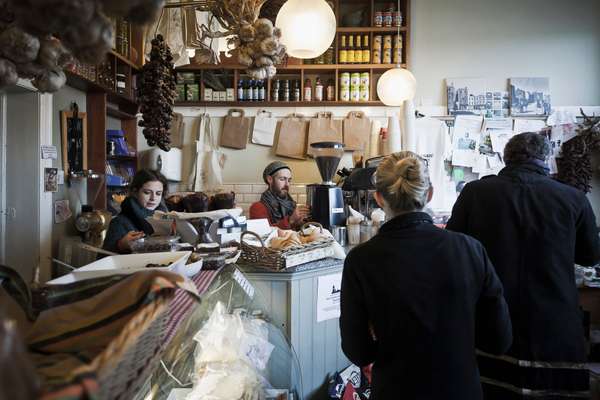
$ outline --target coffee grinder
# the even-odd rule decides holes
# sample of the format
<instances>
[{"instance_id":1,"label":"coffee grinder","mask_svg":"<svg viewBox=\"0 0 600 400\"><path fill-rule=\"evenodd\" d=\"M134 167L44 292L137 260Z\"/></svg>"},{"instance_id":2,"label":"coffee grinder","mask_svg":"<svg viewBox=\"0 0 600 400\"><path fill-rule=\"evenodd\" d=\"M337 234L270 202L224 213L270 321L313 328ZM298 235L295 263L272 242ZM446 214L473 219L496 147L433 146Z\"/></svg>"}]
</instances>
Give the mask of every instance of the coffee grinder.
<instances>
[{"instance_id":1,"label":"coffee grinder","mask_svg":"<svg viewBox=\"0 0 600 400\"><path fill-rule=\"evenodd\" d=\"M307 199L308 205L311 209L312 220L318 222L325 228L330 230L332 226L341 225L345 225L345 219L344 202L341 188L337 187L332 180L344 152L344 144L336 142L317 142L310 145L323 182L320 184L312 184L307 186Z\"/></svg>"}]
</instances>

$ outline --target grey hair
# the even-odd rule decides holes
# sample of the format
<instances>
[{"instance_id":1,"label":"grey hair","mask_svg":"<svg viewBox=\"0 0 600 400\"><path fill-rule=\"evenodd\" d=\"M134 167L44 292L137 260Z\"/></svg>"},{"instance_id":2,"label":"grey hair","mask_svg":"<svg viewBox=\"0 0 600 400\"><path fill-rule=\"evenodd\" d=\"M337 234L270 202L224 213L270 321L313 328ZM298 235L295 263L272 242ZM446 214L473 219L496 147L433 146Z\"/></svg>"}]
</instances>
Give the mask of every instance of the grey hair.
<instances>
[{"instance_id":1,"label":"grey hair","mask_svg":"<svg viewBox=\"0 0 600 400\"><path fill-rule=\"evenodd\" d=\"M532 132L526 132L513 136L507 143L504 150L504 160L506 164L517 164L537 159L538 160L545 161L550 152L550 145L548 139L543 134Z\"/></svg>"}]
</instances>

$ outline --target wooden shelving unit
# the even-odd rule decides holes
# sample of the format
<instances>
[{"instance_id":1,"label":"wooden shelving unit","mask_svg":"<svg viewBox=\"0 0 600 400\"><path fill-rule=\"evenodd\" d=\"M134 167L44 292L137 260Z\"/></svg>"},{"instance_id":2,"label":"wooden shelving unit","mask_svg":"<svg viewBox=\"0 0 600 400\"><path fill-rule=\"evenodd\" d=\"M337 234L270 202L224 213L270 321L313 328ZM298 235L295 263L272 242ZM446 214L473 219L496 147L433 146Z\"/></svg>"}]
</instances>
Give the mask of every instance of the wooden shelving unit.
<instances>
[{"instance_id":1,"label":"wooden shelving unit","mask_svg":"<svg viewBox=\"0 0 600 400\"><path fill-rule=\"evenodd\" d=\"M277 75L273 79L266 81L266 101L238 101L237 94L237 87L240 79L245 79L245 66L230 63L203 65L188 65L176 68L176 72L195 72L199 80L199 101L182 101L176 102L176 106L212 106L235 107L280 107L343 106L378 106L383 105L377 98L376 89L377 81L386 70L394 68L396 64L312 64L304 63L300 60L291 59L286 65L277 66ZM402 60L401 67L406 69L409 59L410 51L409 47L410 39L410 0L400 0L400 8L403 18L402 27L378 27L372 26L374 19L375 12L381 10L392 2L383 0L334 0L334 11L338 26L333 44L336 63L338 58L341 36L351 34L368 35L372 53L373 38L377 35L394 35L399 33L402 37ZM279 79L300 80L301 96L303 96L305 79L310 78L314 86L314 79L321 76L324 86L329 79L334 79L335 101L272 101L271 92L273 80ZM340 74L346 72L369 72L370 81L369 92L370 101L354 102L340 102ZM203 101L204 89L204 76L209 71L217 76L227 76L227 81L232 82L228 74L233 74L233 86L235 94L235 101ZM343 20L342 14L362 9L364 13L363 26L342 26Z\"/></svg>"},{"instance_id":2,"label":"wooden shelving unit","mask_svg":"<svg viewBox=\"0 0 600 400\"><path fill-rule=\"evenodd\" d=\"M88 117L88 168L97 173L105 174L107 162L132 166L137 169L138 161L137 156L127 156L123 155L107 156L107 118L113 118L120 121L120 127L128 144L137 151L137 118L138 106L136 98L135 77L141 70L143 55L143 28L132 26L129 33L129 55L133 54L132 58L124 56L113 50L107 54L105 64L111 66L113 82L109 86L106 79L100 80L100 66L95 66L96 73L89 74L85 77L73 71L65 71L67 76L67 85L86 92L86 110ZM100 190L93 207L100 209L107 209L107 198L113 190L121 191L126 190L127 186L114 187L105 184ZM116 74L121 74L125 76L125 88L119 94L116 83L117 79Z\"/></svg>"}]
</instances>

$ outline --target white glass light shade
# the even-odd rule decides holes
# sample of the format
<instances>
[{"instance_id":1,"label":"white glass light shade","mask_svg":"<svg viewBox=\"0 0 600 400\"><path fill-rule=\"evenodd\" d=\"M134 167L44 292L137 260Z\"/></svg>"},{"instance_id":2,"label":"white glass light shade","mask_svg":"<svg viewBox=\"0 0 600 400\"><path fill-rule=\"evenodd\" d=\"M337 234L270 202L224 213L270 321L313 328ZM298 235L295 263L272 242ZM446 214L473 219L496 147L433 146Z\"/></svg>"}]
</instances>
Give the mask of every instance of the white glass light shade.
<instances>
[{"instance_id":1,"label":"white glass light shade","mask_svg":"<svg viewBox=\"0 0 600 400\"><path fill-rule=\"evenodd\" d=\"M304 59L313 58L323 54L329 47L334 39L336 28L336 20L332 8L323 0L288 0L281 8L276 19L276 27L280 28L282 33L281 42L287 47L287 54L293 57Z\"/></svg>"},{"instance_id":2,"label":"white glass light shade","mask_svg":"<svg viewBox=\"0 0 600 400\"><path fill-rule=\"evenodd\" d=\"M409 100L415 97L416 89L416 80L413 74L406 69L396 67L385 72L378 81L377 86L377 94L380 100L387 106L401 106L405 100Z\"/></svg>"}]
</instances>

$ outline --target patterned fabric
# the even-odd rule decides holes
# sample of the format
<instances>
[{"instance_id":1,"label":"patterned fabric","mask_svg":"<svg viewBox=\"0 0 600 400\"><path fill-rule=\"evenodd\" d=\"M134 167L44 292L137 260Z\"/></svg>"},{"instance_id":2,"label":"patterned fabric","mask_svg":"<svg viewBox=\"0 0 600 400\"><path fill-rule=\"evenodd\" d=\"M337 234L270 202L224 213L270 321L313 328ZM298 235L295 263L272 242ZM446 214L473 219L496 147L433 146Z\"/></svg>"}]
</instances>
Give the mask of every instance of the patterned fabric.
<instances>
[{"instance_id":1,"label":"patterned fabric","mask_svg":"<svg viewBox=\"0 0 600 400\"><path fill-rule=\"evenodd\" d=\"M261 201L267 208L271 217L270 220L272 223L276 224L285 217L289 217L294 211L296 207L296 202L288 195L284 198L279 197L269 190L267 190L261 194Z\"/></svg>"}]
</instances>

